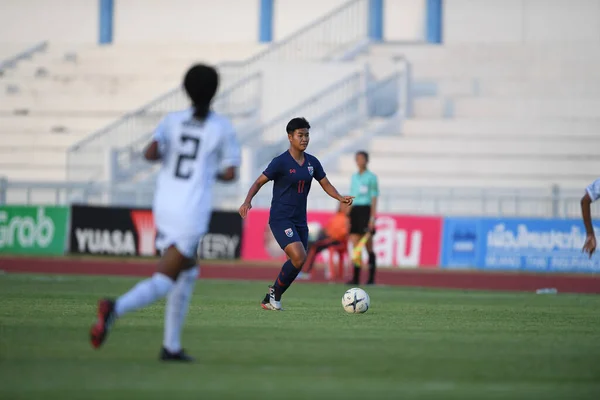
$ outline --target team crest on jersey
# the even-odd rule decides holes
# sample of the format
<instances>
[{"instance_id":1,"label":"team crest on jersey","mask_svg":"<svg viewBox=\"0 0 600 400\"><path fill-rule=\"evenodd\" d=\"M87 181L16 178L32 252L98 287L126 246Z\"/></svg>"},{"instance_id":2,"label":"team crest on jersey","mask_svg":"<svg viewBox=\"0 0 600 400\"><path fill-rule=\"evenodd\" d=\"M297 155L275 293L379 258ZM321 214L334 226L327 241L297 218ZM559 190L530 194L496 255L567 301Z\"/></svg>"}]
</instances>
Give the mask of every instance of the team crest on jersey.
<instances>
[{"instance_id":1,"label":"team crest on jersey","mask_svg":"<svg viewBox=\"0 0 600 400\"><path fill-rule=\"evenodd\" d=\"M313 176L314 170L313 166L308 165L310 166L308 166L308 171L311 176Z\"/></svg>"},{"instance_id":2,"label":"team crest on jersey","mask_svg":"<svg viewBox=\"0 0 600 400\"><path fill-rule=\"evenodd\" d=\"M289 228L284 231L286 235L287 236L291 238L293 235L293 230L290 228Z\"/></svg>"}]
</instances>

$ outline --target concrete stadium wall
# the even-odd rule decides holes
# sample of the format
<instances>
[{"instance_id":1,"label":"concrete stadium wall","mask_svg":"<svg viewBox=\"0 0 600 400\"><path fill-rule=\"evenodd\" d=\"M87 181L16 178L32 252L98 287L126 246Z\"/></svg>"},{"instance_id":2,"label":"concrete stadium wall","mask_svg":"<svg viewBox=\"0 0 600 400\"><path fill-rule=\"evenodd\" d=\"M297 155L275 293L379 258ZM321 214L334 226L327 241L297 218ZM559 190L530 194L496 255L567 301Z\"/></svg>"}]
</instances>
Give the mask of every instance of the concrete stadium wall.
<instances>
[{"instance_id":1,"label":"concrete stadium wall","mask_svg":"<svg viewBox=\"0 0 600 400\"><path fill-rule=\"evenodd\" d=\"M256 42L257 38L259 15L258 0L167 0L116 0L114 18L114 43L183 42Z\"/></svg>"},{"instance_id":2,"label":"concrete stadium wall","mask_svg":"<svg viewBox=\"0 0 600 400\"><path fill-rule=\"evenodd\" d=\"M425 25L425 0L389 0L384 2L383 31L384 39L390 41L419 41L424 39ZM347 0L275 0L274 11L274 40L279 40L294 32L313 21L347 2Z\"/></svg>"},{"instance_id":3,"label":"concrete stadium wall","mask_svg":"<svg viewBox=\"0 0 600 400\"><path fill-rule=\"evenodd\" d=\"M114 0L113 39L114 43L131 43L180 42L203 43L258 42L260 23L260 0ZM97 43L99 35L100 6L98 0L1 0L0 5L0 42L29 43L45 40L74 43ZM280 40L343 4L348 0L274 0L273 13L273 40ZM400 41L412 41L423 40L425 29L425 0L389 0L384 2L383 35L385 40ZM365 11L364 19L369 18Z\"/></svg>"},{"instance_id":4,"label":"concrete stadium wall","mask_svg":"<svg viewBox=\"0 0 600 400\"><path fill-rule=\"evenodd\" d=\"M98 0L0 0L0 42L26 43L45 41L95 43L98 36Z\"/></svg>"},{"instance_id":5,"label":"concrete stadium wall","mask_svg":"<svg viewBox=\"0 0 600 400\"><path fill-rule=\"evenodd\" d=\"M387 41L420 41L424 40L426 19L426 0L389 0L384 3L384 39Z\"/></svg>"},{"instance_id":6,"label":"concrete stadium wall","mask_svg":"<svg viewBox=\"0 0 600 400\"><path fill-rule=\"evenodd\" d=\"M347 2L347 0L275 0L273 18L273 39L277 41L282 39L318 18Z\"/></svg>"},{"instance_id":7,"label":"concrete stadium wall","mask_svg":"<svg viewBox=\"0 0 600 400\"><path fill-rule=\"evenodd\" d=\"M259 14L258 0L131 0L114 0L114 42L120 43L189 42L257 42ZM0 41L5 42L30 43L45 40L56 42L83 43L94 43L98 42L99 24L99 0L1 0L0 5Z\"/></svg>"},{"instance_id":8,"label":"concrete stadium wall","mask_svg":"<svg viewBox=\"0 0 600 400\"><path fill-rule=\"evenodd\" d=\"M443 43L538 43L577 42L600 43L600 0L446 0L444 4L443 19Z\"/></svg>"}]
</instances>

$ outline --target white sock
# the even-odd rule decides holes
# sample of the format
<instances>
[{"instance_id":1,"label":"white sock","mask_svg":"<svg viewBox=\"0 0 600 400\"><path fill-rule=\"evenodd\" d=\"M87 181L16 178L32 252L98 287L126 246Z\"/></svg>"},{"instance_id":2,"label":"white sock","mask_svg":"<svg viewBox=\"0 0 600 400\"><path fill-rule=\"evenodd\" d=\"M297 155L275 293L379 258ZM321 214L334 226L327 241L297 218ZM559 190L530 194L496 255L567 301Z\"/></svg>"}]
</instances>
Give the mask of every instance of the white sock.
<instances>
[{"instance_id":1,"label":"white sock","mask_svg":"<svg viewBox=\"0 0 600 400\"><path fill-rule=\"evenodd\" d=\"M117 299L115 306L115 312L119 317L126 313L145 307L166 296L169 291L173 286L174 283L172 279L165 275L160 273L155 273L152 277L142 281L137 284L129 291Z\"/></svg>"},{"instance_id":2,"label":"white sock","mask_svg":"<svg viewBox=\"0 0 600 400\"><path fill-rule=\"evenodd\" d=\"M191 298L194 290L195 283L199 273L199 268L196 266L185 271L181 272L179 276L167 298L165 313L165 321L163 347L171 353L178 353L181 349L181 334Z\"/></svg>"}]
</instances>

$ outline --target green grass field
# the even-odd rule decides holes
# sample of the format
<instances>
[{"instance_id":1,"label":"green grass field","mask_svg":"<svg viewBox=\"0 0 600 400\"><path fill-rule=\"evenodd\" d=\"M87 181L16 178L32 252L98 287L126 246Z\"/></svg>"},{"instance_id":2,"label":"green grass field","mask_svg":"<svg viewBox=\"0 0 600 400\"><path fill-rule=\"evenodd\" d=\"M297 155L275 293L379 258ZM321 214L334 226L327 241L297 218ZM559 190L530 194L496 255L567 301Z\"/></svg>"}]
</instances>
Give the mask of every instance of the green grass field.
<instances>
[{"instance_id":1,"label":"green grass field","mask_svg":"<svg viewBox=\"0 0 600 400\"><path fill-rule=\"evenodd\" d=\"M214 281L198 282L184 336L185 348L200 360L194 365L165 365L156 361L162 338L163 302L119 320L104 348L95 352L88 343L88 328L93 321L97 297L121 294L138 279L103 277L20 275L0 275L0 399L10 399L374 399L600 399L600 296L550 295L404 289L386 287L368 288L373 307L364 315L344 314L340 301L345 288L339 285L296 284L284 298L285 312L266 312L257 307L267 283Z\"/></svg>"}]
</instances>

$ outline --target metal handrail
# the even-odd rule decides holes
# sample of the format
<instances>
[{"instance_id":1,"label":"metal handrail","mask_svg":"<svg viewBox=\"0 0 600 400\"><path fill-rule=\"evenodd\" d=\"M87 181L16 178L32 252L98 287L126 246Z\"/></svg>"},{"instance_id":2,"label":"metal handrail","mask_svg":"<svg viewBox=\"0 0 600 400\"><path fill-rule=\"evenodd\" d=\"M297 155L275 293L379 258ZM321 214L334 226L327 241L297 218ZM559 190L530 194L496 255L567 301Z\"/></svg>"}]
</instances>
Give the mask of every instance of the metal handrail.
<instances>
[{"instance_id":1,"label":"metal handrail","mask_svg":"<svg viewBox=\"0 0 600 400\"><path fill-rule=\"evenodd\" d=\"M67 152L72 152L102 135L124 124L132 117L144 115L146 114L146 110L155 106L173 94L182 90L181 87L176 87L168 92L157 97L145 105L133 111L126 114L120 118L114 121L107 126L95 132L72 145L67 150ZM222 98L231 94L240 86L254 79L261 77L261 73L257 72L257 73L247 76L239 80L233 85L222 92L215 98L214 102L218 102Z\"/></svg>"},{"instance_id":2,"label":"metal handrail","mask_svg":"<svg viewBox=\"0 0 600 400\"><path fill-rule=\"evenodd\" d=\"M366 89L360 91L353 95L348 99L312 118L314 127L324 124L336 114L344 114L344 111L355 105L358 105L360 101L377 92L394 80L399 78L400 72L394 72L394 73L378 82L368 85ZM278 151L283 151L288 139L284 137L280 140L267 146L261 144L261 150L257 160L257 166L262 170L270 160L275 156ZM360 124L368 119L367 110L363 110L362 115L360 112L352 113L352 117L347 120L345 124L338 128L340 132L345 133L348 126L354 126L358 127ZM257 130L265 129L281 121L280 120L270 122ZM329 140L338 136L338 132L329 131L327 135ZM316 140L318 144L328 140L323 137ZM313 138L313 145L315 140Z\"/></svg>"},{"instance_id":3,"label":"metal handrail","mask_svg":"<svg viewBox=\"0 0 600 400\"><path fill-rule=\"evenodd\" d=\"M48 41L43 41L5 60L0 62L0 71L5 69L14 67L19 61L30 58L34 53L40 52L45 50L48 45Z\"/></svg>"},{"instance_id":4,"label":"metal handrail","mask_svg":"<svg viewBox=\"0 0 600 400\"><path fill-rule=\"evenodd\" d=\"M255 146L260 149L256 157L256 165L262 168L281 148L281 152L287 140L284 136L279 140L272 143L265 143L263 133L271 129L283 127L291 116L303 114L309 108L314 108L320 101L327 100L333 95L337 100L339 88L351 87L350 95L333 106L322 110L314 116L310 117L314 127L326 126L330 125L328 121L333 118L344 117L344 122L335 124L335 130L329 131L327 136L330 140L341 135L354 125L358 126L368 119L368 112L366 108L359 112L359 102L387 87L391 83L395 83L403 74L396 71L380 81L366 85L366 74L362 72L354 72L306 99L273 118L268 122L259 127L249 131L241 139L245 137L257 138L262 136L263 140L258 142ZM318 143L328 140L322 137L314 140ZM352 84L356 84L356 89L352 90Z\"/></svg>"},{"instance_id":5,"label":"metal handrail","mask_svg":"<svg viewBox=\"0 0 600 400\"><path fill-rule=\"evenodd\" d=\"M232 94L237 91L241 84L250 82L255 79L259 80L262 79L262 72L257 72L253 74L246 77L239 81L240 85L236 85L223 92L222 96L217 97L213 102L213 106L218 104L221 99L226 97ZM134 140L129 147L134 147L139 144L144 143L152 136L152 132L148 132L142 135L138 139Z\"/></svg>"},{"instance_id":6,"label":"metal handrail","mask_svg":"<svg viewBox=\"0 0 600 400\"><path fill-rule=\"evenodd\" d=\"M261 137L265 131L275 127L279 128L285 125L292 115L296 115L303 114L307 109L312 107L321 101L330 99L332 94L338 95L339 90L349 86L351 91L354 83L357 87L350 95L351 99L356 97L355 93L361 92L361 87L362 83L365 78L364 74L360 72L354 72L349 75L331 84L317 93L304 100L273 118L268 122L258 127L247 130L244 134L239 136L240 143L246 143L248 138L255 140ZM264 143L264 136L262 140L258 140L256 146L261 147L261 153L268 152L274 146L279 146L280 140L273 144ZM148 165L143 169L147 170L152 167ZM342 98L341 103L348 104ZM336 110L339 103L336 102Z\"/></svg>"},{"instance_id":7,"label":"metal handrail","mask_svg":"<svg viewBox=\"0 0 600 400\"><path fill-rule=\"evenodd\" d=\"M441 194L451 196L458 198L462 196L466 198L481 197L499 197L533 199L543 197L574 198L580 201L585 189L563 188L557 185L553 185L546 188L536 188L508 187L504 188L484 187L433 187L403 186L397 189L391 188L387 189L395 194L400 192L407 193L413 193L419 196L425 196L437 194ZM102 187L115 186L108 182L68 181L33 181L29 180L25 181L16 180L0 177L0 188L5 189L9 187L14 188L36 188L41 190L56 189L79 189L83 187Z\"/></svg>"},{"instance_id":8,"label":"metal handrail","mask_svg":"<svg viewBox=\"0 0 600 400\"><path fill-rule=\"evenodd\" d=\"M276 55L282 53L282 49L298 40L302 40L305 37L321 27L346 11L357 5L366 4L368 0L350 0L315 21L293 33L281 41L272 45L267 49L253 56L242 62L235 63L222 63L217 66L220 70L225 70L229 67L235 67L241 74L235 75L243 75L251 71L246 71L258 61L264 60L272 54ZM180 88L174 88L152 100L152 101L132 112L126 114L116 121L76 143L67 150L68 154L78 151L81 147L109 131L120 127L128 123L129 119L135 116L142 115L150 108L163 101L177 94ZM352 39L357 39L367 37L366 18L362 17L364 27L354 27L351 31ZM242 77L226 88L242 84L246 78ZM347 44L352 40L346 40Z\"/></svg>"},{"instance_id":9,"label":"metal handrail","mask_svg":"<svg viewBox=\"0 0 600 400\"><path fill-rule=\"evenodd\" d=\"M295 115L303 112L301 110L308 106L312 105L317 101L321 99L337 89L342 87L353 81L358 81L362 78L362 73L356 72L329 85L315 94L297 104L276 116L266 123L250 132L249 134L253 136L271 127L276 125L293 114Z\"/></svg>"},{"instance_id":10,"label":"metal handrail","mask_svg":"<svg viewBox=\"0 0 600 400\"><path fill-rule=\"evenodd\" d=\"M243 66L252 64L264 59L271 54L276 54L277 51L297 39L310 34L311 30L321 25L337 16L342 12L360 3L366 3L366 0L351 0L337 7L328 13L308 24L308 25L289 35L280 41L273 44L268 48L244 61L238 62L226 62L222 64L224 67L231 66ZM365 35L368 33L365 31Z\"/></svg>"},{"instance_id":11,"label":"metal handrail","mask_svg":"<svg viewBox=\"0 0 600 400\"><path fill-rule=\"evenodd\" d=\"M124 177L129 174L110 174L119 171L110 168L114 165L111 153L113 149L118 151L122 150L118 156L119 161L118 166L127 168L127 154L132 147L138 146L150 136L165 112L140 112L128 119L117 121L104 130L76 144L77 150L71 148L67 153L67 179L76 181L84 179L95 180L108 179L109 176L119 176ZM241 128L254 118L258 118L258 111L262 99L255 97L260 95L260 91L255 89L261 85L262 73L258 72L242 79L239 84L224 91L213 101L213 109L229 117L237 128ZM183 90L181 98L173 99L178 104L165 104L171 107L176 105L182 109L189 106L183 95ZM162 105L159 100L155 104Z\"/></svg>"},{"instance_id":12,"label":"metal handrail","mask_svg":"<svg viewBox=\"0 0 600 400\"><path fill-rule=\"evenodd\" d=\"M397 80L399 84L398 93L398 102L393 114L385 121L374 126L366 125L363 130L363 134L353 140L348 141L341 146L322 155L320 160L323 165L329 167L339 158L339 156L350 151L356 151L366 146L373 137L384 133L402 126L403 121L407 118L411 116L412 102L412 97L410 93L411 87L411 67L409 62L405 58L400 58L396 60L402 66L402 70L398 71L383 79L377 85L370 87L371 93L369 94L374 94L386 85Z\"/></svg>"},{"instance_id":13,"label":"metal handrail","mask_svg":"<svg viewBox=\"0 0 600 400\"><path fill-rule=\"evenodd\" d=\"M455 188L381 187L379 212L398 212L415 214L460 215L464 212L465 204L473 205L468 214L475 215L538 217L579 217L580 213L579 205L581 194L579 190L552 188L534 190L479 188ZM154 185L112 185L108 183L76 182L25 182L0 179L0 204L46 204L67 205L74 202L91 204L141 206L146 207L151 206ZM215 192L216 199L214 203L218 209L235 209L245 196L245 185L229 185L226 190ZM334 202L318 191L310 195L311 209L333 209ZM254 201L255 207L268 207L270 194L267 190L262 190ZM591 208L594 218L600 217L600 203L594 203ZM339 190L346 191L348 187L336 182ZM41 201L42 193L48 197ZM36 202L31 202L35 196Z\"/></svg>"}]
</instances>

